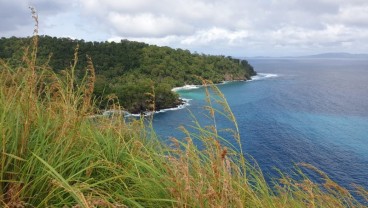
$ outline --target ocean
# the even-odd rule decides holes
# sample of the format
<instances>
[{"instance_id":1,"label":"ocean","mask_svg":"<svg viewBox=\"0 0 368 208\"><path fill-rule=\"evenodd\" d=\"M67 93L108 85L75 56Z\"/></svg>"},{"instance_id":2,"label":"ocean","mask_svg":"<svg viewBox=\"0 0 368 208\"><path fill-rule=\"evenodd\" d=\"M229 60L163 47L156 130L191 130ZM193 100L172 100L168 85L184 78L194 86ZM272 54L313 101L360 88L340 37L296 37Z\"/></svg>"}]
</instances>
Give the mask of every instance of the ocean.
<instances>
[{"instance_id":1,"label":"ocean","mask_svg":"<svg viewBox=\"0 0 368 208\"><path fill-rule=\"evenodd\" d=\"M255 159L262 170L267 180L278 177L277 169L287 173L291 173L296 163L303 162L311 164L328 174L328 176L342 186L352 189L352 184L358 184L368 189L368 60L358 59L250 59L249 62L259 74L252 81L242 82L232 82L218 86L225 96L237 120L239 127L244 152L250 155ZM178 127L182 125L188 128L194 123L191 114L195 115L197 120L206 124L208 120L203 106L206 106L204 89L200 87L178 91L181 97L189 99L189 105L182 109L155 114L153 121L154 128L163 141L171 137L184 138ZM232 126L224 119L219 116L216 122L219 128Z\"/></svg>"}]
</instances>

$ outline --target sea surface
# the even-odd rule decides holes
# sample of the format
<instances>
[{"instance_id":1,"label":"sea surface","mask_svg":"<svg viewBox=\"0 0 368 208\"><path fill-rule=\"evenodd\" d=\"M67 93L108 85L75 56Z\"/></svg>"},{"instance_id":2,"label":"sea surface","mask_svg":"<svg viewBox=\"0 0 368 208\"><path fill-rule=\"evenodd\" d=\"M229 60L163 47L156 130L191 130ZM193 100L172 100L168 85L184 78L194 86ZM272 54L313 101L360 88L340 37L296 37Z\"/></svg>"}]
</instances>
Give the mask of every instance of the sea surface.
<instances>
[{"instance_id":1,"label":"sea surface","mask_svg":"<svg viewBox=\"0 0 368 208\"><path fill-rule=\"evenodd\" d=\"M263 171L267 180L279 176L275 168L288 173L292 171L294 164L301 162L310 163L328 174L330 178L334 180L341 185L351 189L353 183L358 184L368 189L368 60L358 59L255 59L248 60L259 74L252 81L242 82L234 82L218 86L225 96L238 122L244 151L254 157ZM182 125L188 128L193 124L192 112L200 122L207 124L208 120L203 106L206 106L204 88L197 88L178 91L181 97L190 99L188 107L179 110L156 114L153 121L153 125L159 136L165 141L170 137L185 138L178 128ZM216 120L216 124L219 128L231 126L229 122L219 116Z\"/></svg>"}]
</instances>

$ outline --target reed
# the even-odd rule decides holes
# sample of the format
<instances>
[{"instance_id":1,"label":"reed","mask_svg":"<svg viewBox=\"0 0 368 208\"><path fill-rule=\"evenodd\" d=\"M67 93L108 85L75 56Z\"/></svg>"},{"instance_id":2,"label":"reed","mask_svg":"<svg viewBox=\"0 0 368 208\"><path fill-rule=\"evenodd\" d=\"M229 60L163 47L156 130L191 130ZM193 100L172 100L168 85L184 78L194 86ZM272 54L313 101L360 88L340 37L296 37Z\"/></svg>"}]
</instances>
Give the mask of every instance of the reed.
<instances>
[{"instance_id":1,"label":"reed","mask_svg":"<svg viewBox=\"0 0 368 208\"><path fill-rule=\"evenodd\" d=\"M297 172L298 178L281 174L272 187L267 183L255 162L246 160L242 151L241 140L236 120L223 94L209 81L205 80L209 117L214 121L212 125L204 126L196 120L194 115L192 129L181 128L186 138L173 138L170 144L163 143L156 135L151 125L146 123L143 118L127 123L119 113L110 117L91 117L97 110L92 95L95 78L92 59L88 57L88 63L83 80L76 80L77 46L72 64L60 74L55 74L46 63L37 65L37 28L29 48L25 49L23 58L18 67L11 67L4 61L0 61L0 142L1 146L0 183L0 207L263 207L364 207L367 203L367 192L364 188L357 186L357 190L364 200L358 201L344 188L335 183L323 173L312 166L305 164L300 164ZM304 174L303 167L319 173L324 183L315 183ZM235 127L230 129L219 129L216 123L219 116L225 116ZM111 106L115 109L122 109L112 98ZM231 133L232 138L220 136L223 131ZM36 12L32 10L38 28ZM149 96L155 98L153 88Z\"/></svg>"}]
</instances>

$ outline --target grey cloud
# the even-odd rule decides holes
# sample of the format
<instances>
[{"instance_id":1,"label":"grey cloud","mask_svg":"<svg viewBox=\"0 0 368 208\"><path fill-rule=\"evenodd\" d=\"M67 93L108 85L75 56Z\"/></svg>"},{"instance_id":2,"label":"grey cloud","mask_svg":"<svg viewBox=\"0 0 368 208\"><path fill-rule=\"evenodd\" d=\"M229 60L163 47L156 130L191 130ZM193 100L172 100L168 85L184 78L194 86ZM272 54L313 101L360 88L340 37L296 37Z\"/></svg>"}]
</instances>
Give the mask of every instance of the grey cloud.
<instances>
[{"instance_id":1,"label":"grey cloud","mask_svg":"<svg viewBox=\"0 0 368 208\"><path fill-rule=\"evenodd\" d=\"M120 2L109 0L96 0L92 3L87 1L82 1L82 3L88 9L85 13L88 17L99 13L99 21L107 23L117 30L117 35L124 35L122 25L127 25L126 21L121 20L120 24L107 17L113 16L110 14L119 14L126 17L125 20L130 19L134 21L136 17L148 14L152 17L153 21L158 17L163 17L166 19L170 19L176 23L176 27L171 30L166 30L164 25L160 25L163 27L157 27L157 30L163 29L167 31L166 35L187 35L189 31L194 34L196 30L201 30L216 27L221 27L229 29L234 29L243 24L237 20L242 18L244 12L247 12L246 6L241 8L235 6L232 8L228 4L236 4L234 0L228 2L220 1L209 1L187 0L170 1L166 0L158 2L143 0L124 2ZM139 25L135 25L134 31L136 36L139 36L139 30L142 30L142 37L147 34L144 28L140 27ZM127 28L126 34L133 34L128 31L133 28ZM156 32L164 35L164 32ZM101 4L101 8L97 6ZM102 7L104 11L100 11Z\"/></svg>"},{"instance_id":2,"label":"grey cloud","mask_svg":"<svg viewBox=\"0 0 368 208\"><path fill-rule=\"evenodd\" d=\"M288 8L290 10L298 10L298 11L316 15L332 14L336 14L339 10L339 4L335 3L337 2L318 0L307 0L309 1L301 0L293 1L292 6L289 5Z\"/></svg>"},{"instance_id":3,"label":"grey cloud","mask_svg":"<svg viewBox=\"0 0 368 208\"><path fill-rule=\"evenodd\" d=\"M40 0L36 0L28 2L23 0L0 0L0 17L2 21L0 21L0 28L1 36L13 36L11 35L20 36L27 36L32 34L32 29L34 22L31 16L31 10L28 8L31 6L35 8L39 16L43 18L43 20L50 16L65 12L71 7L70 3L66 3L66 1L60 0L56 1Z\"/></svg>"},{"instance_id":4,"label":"grey cloud","mask_svg":"<svg viewBox=\"0 0 368 208\"><path fill-rule=\"evenodd\" d=\"M306 1L302 0L260 1L242 1L231 0L224 2L212 2L202 1L195 6L189 6L182 10L174 13L167 11L161 10L161 12L178 17L178 19L192 25L195 31L191 34L187 36L172 39L159 38L150 42L156 43L172 45L176 44L182 47L197 48L200 46L203 48L214 50L214 44L232 51L239 51L248 47L250 50L259 50L263 49L269 51L270 48L275 51L283 49L286 50L302 50L323 49L330 50L348 45L352 48L358 41L349 41L353 39L358 39L363 42L368 40L364 35L357 36L357 34L366 34L368 29L363 26L367 12L352 12L356 14L351 16L351 9L359 5L361 10L364 10L364 4L359 0L354 1L332 0L314 0ZM230 40L235 33L248 35L236 36L237 40L235 45L231 45L235 42ZM218 28L216 33L210 28ZM198 14L194 8L201 9ZM168 33L167 36L179 34L172 34ZM177 6L177 10L181 9ZM166 40L162 42L159 40Z\"/></svg>"},{"instance_id":5,"label":"grey cloud","mask_svg":"<svg viewBox=\"0 0 368 208\"><path fill-rule=\"evenodd\" d=\"M30 11L27 4L20 0L9 1L5 0L0 0L0 19L1 17L0 26L0 31L4 34L10 31L15 31L18 27L26 25L32 24L32 21Z\"/></svg>"},{"instance_id":6,"label":"grey cloud","mask_svg":"<svg viewBox=\"0 0 368 208\"><path fill-rule=\"evenodd\" d=\"M47 0L33 0L31 4L31 5L35 7L40 14L49 16L50 15L56 15L56 14L65 12L68 10L70 10L73 5L73 4L67 1L63 0L51 0L53 1Z\"/></svg>"},{"instance_id":7,"label":"grey cloud","mask_svg":"<svg viewBox=\"0 0 368 208\"><path fill-rule=\"evenodd\" d=\"M329 17L331 22L333 21L337 21L342 23L343 24L349 25L357 27L363 27L368 28L368 20L367 22L368 16L368 4L364 4L366 5L358 5L342 7L339 12L339 15L335 16L331 16Z\"/></svg>"},{"instance_id":8,"label":"grey cloud","mask_svg":"<svg viewBox=\"0 0 368 208\"><path fill-rule=\"evenodd\" d=\"M166 45L174 47L181 47L208 53L214 53L222 50L232 54L237 53L255 51L252 53L284 53L294 51L328 50L337 48L353 50L368 51L368 0L226 0L162 0L158 1L148 0L79 0L72 3L64 0L32 0L33 4L38 10L44 31L49 34L68 35L90 39L98 32L100 37L113 39L126 38L161 45ZM0 0L0 17L4 20L0 22L0 34L20 34L28 24L31 29L33 25L27 3L23 0Z\"/></svg>"}]
</instances>

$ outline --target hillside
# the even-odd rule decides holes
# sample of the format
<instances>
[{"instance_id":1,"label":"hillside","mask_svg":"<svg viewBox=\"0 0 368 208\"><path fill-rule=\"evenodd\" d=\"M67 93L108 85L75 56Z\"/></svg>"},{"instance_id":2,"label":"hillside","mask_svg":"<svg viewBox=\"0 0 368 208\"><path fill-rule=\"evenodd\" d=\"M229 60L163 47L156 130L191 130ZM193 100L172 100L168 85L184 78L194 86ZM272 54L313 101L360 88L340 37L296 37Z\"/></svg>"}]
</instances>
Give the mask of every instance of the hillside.
<instances>
[{"instance_id":1,"label":"hillside","mask_svg":"<svg viewBox=\"0 0 368 208\"><path fill-rule=\"evenodd\" d=\"M281 207L287 208L304 207L367 207L368 191L356 184L355 193L361 196L361 202L356 200L350 192L336 183L320 170L308 164L298 163L292 175L280 172L280 176L268 184L254 159L248 161L242 151L242 139L234 116L222 93L213 85L207 86L208 116L214 122L203 125L198 122L193 122L193 129L180 128L185 134L185 138L171 138L171 142L161 140L142 118L128 123L118 115L114 115L110 118L102 117L89 117L95 107L92 101L91 91L94 81L94 67L88 57L86 80L82 81L73 79L75 73L73 65L60 74L54 73L47 64L37 65L36 44L19 60L12 60L16 65L0 61L0 141L2 153L0 157L0 207L71 207L76 208L109 207L113 208L140 207L254 207L270 208ZM222 117L233 124L233 128L220 129L216 122L217 117ZM312 173L313 179L308 178L305 173ZM215 110L210 103L219 104ZM225 138L221 134L226 132L230 135Z\"/></svg>"},{"instance_id":2,"label":"hillside","mask_svg":"<svg viewBox=\"0 0 368 208\"><path fill-rule=\"evenodd\" d=\"M160 47L143 43L124 40L118 43L114 42L87 42L83 40L75 40L67 38L59 38L47 36L39 36L38 63L42 64L48 61L49 66L57 73L63 73L64 70L72 65L75 50L78 44L78 57L80 61L76 63L77 78L82 79L87 64L86 55L90 56L95 67L96 79L94 90L94 94L101 109L109 108L109 98L116 97L125 110L134 113L141 113L152 109L151 103L155 102L155 110L178 106L181 102L177 93L171 91L172 88L189 84L201 84L199 77L211 80L216 83L226 80L247 80L256 73L246 60L241 60L223 56L216 56L192 53L187 50ZM0 38L0 58L6 61L10 66L16 66L22 58L24 50L19 50L28 46L32 38L12 38Z\"/></svg>"}]
</instances>

